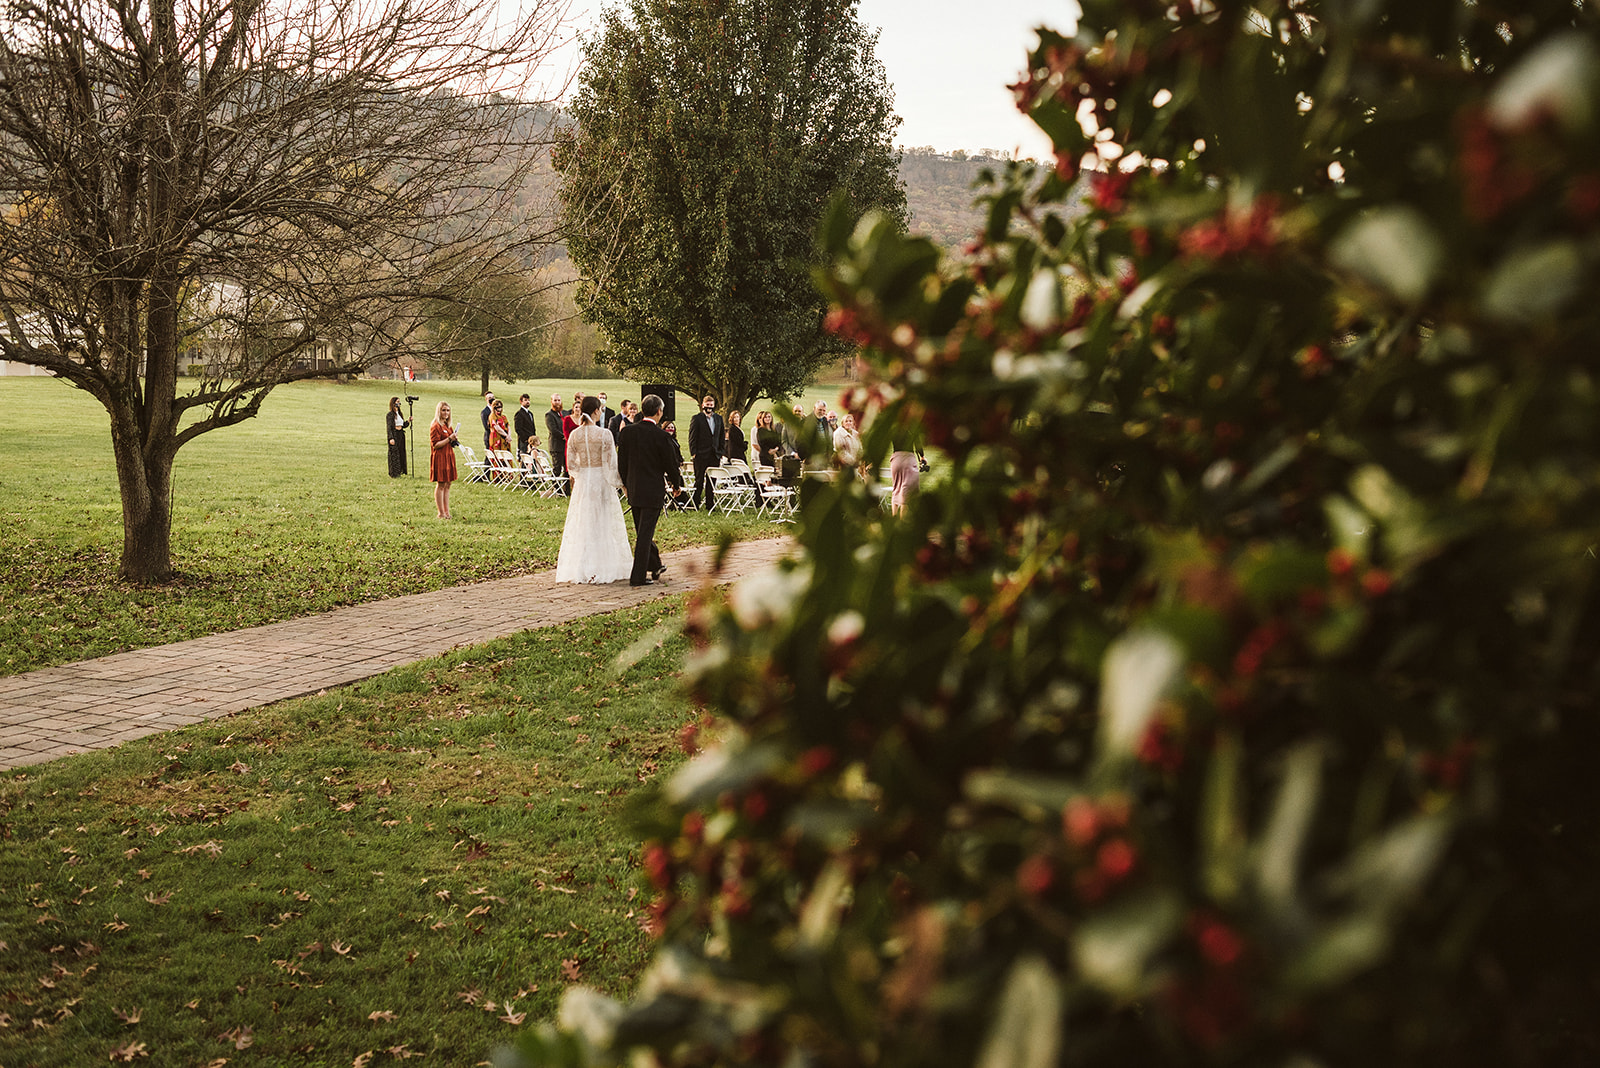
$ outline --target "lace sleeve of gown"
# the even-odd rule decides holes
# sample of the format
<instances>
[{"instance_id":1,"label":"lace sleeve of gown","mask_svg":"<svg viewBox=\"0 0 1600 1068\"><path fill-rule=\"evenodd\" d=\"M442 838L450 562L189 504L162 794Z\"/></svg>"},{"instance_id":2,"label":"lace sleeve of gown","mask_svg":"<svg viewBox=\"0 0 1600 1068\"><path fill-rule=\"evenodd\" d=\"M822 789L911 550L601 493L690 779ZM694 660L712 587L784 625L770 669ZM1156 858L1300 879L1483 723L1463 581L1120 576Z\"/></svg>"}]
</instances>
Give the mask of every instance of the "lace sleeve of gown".
<instances>
[{"instance_id":1,"label":"lace sleeve of gown","mask_svg":"<svg viewBox=\"0 0 1600 1068\"><path fill-rule=\"evenodd\" d=\"M621 489L623 485L619 472L615 443L609 432L604 432L600 435L601 455L601 467L608 482L613 488Z\"/></svg>"}]
</instances>

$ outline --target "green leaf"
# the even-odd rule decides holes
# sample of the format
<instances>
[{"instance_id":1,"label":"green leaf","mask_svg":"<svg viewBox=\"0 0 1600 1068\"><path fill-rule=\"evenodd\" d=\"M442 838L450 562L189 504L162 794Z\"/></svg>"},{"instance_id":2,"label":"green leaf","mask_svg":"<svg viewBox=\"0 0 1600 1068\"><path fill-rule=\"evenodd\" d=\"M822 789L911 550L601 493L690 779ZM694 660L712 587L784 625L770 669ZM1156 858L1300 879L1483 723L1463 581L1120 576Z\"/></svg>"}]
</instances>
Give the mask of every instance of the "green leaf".
<instances>
[{"instance_id":1,"label":"green leaf","mask_svg":"<svg viewBox=\"0 0 1600 1068\"><path fill-rule=\"evenodd\" d=\"M1153 891L1090 917L1073 933L1072 957L1075 968L1085 981L1117 997L1132 998L1146 992L1150 984L1146 969L1148 962L1172 936L1181 924L1183 907L1176 895L1168 892Z\"/></svg>"},{"instance_id":2,"label":"green leaf","mask_svg":"<svg viewBox=\"0 0 1600 1068\"><path fill-rule=\"evenodd\" d=\"M1380 962L1387 953L1389 944L1388 926L1376 914L1359 914L1335 924L1319 933L1308 946L1285 970L1284 979L1290 987L1303 990L1317 990L1333 986Z\"/></svg>"},{"instance_id":3,"label":"green leaf","mask_svg":"<svg viewBox=\"0 0 1600 1068\"><path fill-rule=\"evenodd\" d=\"M1490 94L1487 111L1491 122L1507 131L1519 131L1549 115L1568 131L1582 131L1592 125L1596 84L1600 79L1600 62L1592 42L1585 35L1573 32L1558 36L1539 45L1508 71Z\"/></svg>"},{"instance_id":4,"label":"green leaf","mask_svg":"<svg viewBox=\"0 0 1600 1068\"><path fill-rule=\"evenodd\" d=\"M1283 776L1271 817L1258 845L1255 876L1257 889L1266 903L1280 910L1286 910L1294 904L1300 863L1321 789L1322 747L1316 743L1306 743L1290 751L1285 760Z\"/></svg>"},{"instance_id":5,"label":"green leaf","mask_svg":"<svg viewBox=\"0 0 1600 1068\"><path fill-rule=\"evenodd\" d=\"M1242 750L1236 734L1224 731L1214 744L1201 803L1200 834L1200 862L1202 882L1209 898L1226 905L1235 899L1242 888L1248 843L1243 814Z\"/></svg>"},{"instance_id":6,"label":"green leaf","mask_svg":"<svg viewBox=\"0 0 1600 1068\"><path fill-rule=\"evenodd\" d=\"M1040 819L1057 812L1073 797L1082 792L1082 786L1072 780L1056 776L1036 775L992 769L979 769L967 775L963 784L965 794L971 801L1010 808L1031 819Z\"/></svg>"},{"instance_id":7,"label":"green leaf","mask_svg":"<svg viewBox=\"0 0 1600 1068\"><path fill-rule=\"evenodd\" d=\"M1052 1068L1056 1065L1062 1038L1063 995L1060 980L1044 959L1034 953L1020 957L1012 967L996 1005L994 1018L976 1062L976 1068Z\"/></svg>"},{"instance_id":8,"label":"green leaf","mask_svg":"<svg viewBox=\"0 0 1600 1068\"><path fill-rule=\"evenodd\" d=\"M1336 265L1360 276L1390 293L1405 304L1416 303L1424 297L1443 265L1444 248L1426 218L1414 209L1403 205L1372 209L1349 225L1332 243L1329 254Z\"/></svg>"},{"instance_id":9,"label":"green leaf","mask_svg":"<svg viewBox=\"0 0 1600 1068\"><path fill-rule=\"evenodd\" d=\"M1554 317L1582 288L1583 266L1581 254L1575 242L1568 240L1558 240L1534 247L1518 249L1504 259L1486 282L1482 301L1485 313L1492 318L1510 324L1538 322Z\"/></svg>"},{"instance_id":10,"label":"green leaf","mask_svg":"<svg viewBox=\"0 0 1600 1068\"><path fill-rule=\"evenodd\" d=\"M1116 641L1106 653L1102 673L1100 747L1102 759L1119 759L1132 756L1140 743L1160 697L1183 664L1182 648L1169 635L1151 630L1141 630L1129 634Z\"/></svg>"}]
</instances>

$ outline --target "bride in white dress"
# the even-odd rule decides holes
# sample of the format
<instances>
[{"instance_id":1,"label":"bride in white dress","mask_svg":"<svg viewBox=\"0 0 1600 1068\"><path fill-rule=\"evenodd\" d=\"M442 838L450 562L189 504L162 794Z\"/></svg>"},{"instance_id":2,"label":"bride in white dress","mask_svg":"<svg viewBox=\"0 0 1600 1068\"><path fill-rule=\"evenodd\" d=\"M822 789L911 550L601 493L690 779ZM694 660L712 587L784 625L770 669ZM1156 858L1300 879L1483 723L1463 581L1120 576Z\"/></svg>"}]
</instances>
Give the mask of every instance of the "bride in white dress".
<instances>
[{"instance_id":1,"label":"bride in white dress","mask_svg":"<svg viewBox=\"0 0 1600 1068\"><path fill-rule=\"evenodd\" d=\"M595 424L601 403L599 397L585 397L578 426L566 441L566 467L573 484L556 571L557 582L606 583L629 579L634 560L617 491L623 486L618 470L615 444L610 432Z\"/></svg>"}]
</instances>

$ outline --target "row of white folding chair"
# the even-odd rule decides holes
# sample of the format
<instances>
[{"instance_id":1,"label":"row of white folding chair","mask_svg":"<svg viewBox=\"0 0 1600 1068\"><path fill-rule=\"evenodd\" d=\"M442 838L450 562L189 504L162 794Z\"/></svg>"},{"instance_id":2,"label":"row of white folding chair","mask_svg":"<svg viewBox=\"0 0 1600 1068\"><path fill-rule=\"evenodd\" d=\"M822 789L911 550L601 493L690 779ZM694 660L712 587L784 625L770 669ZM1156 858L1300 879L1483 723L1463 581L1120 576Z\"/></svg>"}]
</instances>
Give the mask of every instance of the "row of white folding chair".
<instances>
[{"instance_id":1,"label":"row of white folding chair","mask_svg":"<svg viewBox=\"0 0 1600 1068\"><path fill-rule=\"evenodd\" d=\"M726 512L741 512L754 510L758 504L754 480L747 481L733 467L725 465L707 469L708 484L713 497L712 510L720 507Z\"/></svg>"},{"instance_id":2,"label":"row of white folding chair","mask_svg":"<svg viewBox=\"0 0 1600 1068\"><path fill-rule=\"evenodd\" d=\"M562 493L568 481L567 476L555 474L552 461L544 449L532 449L523 455L522 485L525 490L536 493L541 497L550 498Z\"/></svg>"},{"instance_id":3,"label":"row of white folding chair","mask_svg":"<svg viewBox=\"0 0 1600 1068\"><path fill-rule=\"evenodd\" d=\"M478 460L474 451L470 446L460 445L467 470L467 477L469 481L489 481L489 464L487 460Z\"/></svg>"},{"instance_id":4,"label":"row of white folding chair","mask_svg":"<svg viewBox=\"0 0 1600 1068\"><path fill-rule=\"evenodd\" d=\"M759 501L759 512L775 516L774 522L786 521L792 518L795 506L793 489L775 482L777 471L771 467L758 464L752 469L752 476L756 484Z\"/></svg>"}]
</instances>

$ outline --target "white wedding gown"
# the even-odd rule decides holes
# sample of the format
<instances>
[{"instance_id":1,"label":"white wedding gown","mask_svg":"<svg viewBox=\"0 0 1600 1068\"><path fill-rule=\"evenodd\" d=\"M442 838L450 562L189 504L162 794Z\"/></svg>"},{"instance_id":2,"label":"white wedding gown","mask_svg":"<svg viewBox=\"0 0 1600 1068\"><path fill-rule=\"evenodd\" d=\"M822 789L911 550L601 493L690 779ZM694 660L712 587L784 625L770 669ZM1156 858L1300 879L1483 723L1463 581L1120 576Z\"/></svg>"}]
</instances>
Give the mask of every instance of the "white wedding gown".
<instances>
[{"instance_id":1,"label":"white wedding gown","mask_svg":"<svg viewBox=\"0 0 1600 1068\"><path fill-rule=\"evenodd\" d=\"M573 484L556 571L557 582L608 583L630 578L634 558L617 492L623 485L619 474L614 441L608 431L586 422L569 435L566 445L566 467Z\"/></svg>"}]
</instances>

